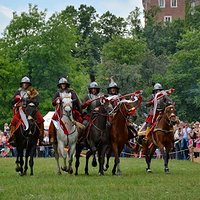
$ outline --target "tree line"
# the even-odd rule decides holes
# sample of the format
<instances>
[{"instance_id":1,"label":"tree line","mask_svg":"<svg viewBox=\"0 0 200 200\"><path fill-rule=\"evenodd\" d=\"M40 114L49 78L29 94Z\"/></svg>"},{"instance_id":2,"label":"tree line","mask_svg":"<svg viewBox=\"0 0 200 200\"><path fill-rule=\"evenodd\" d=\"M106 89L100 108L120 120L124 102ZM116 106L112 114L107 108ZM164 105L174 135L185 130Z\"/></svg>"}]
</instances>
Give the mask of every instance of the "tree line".
<instances>
[{"instance_id":1,"label":"tree line","mask_svg":"<svg viewBox=\"0 0 200 200\"><path fill-rule=\"evenodd\" d=\"M145 27L143 27L139 18L141 11L137 7L129 14L127 18L117 17L108 11L99 15L93 6L82 5L77 9L73 6L68 6L59 12L54 13L47 19L47 10L41 11L37 5L29 4L29 11L18 14L13 12L13 17L10 23L5 29L0 42L0 123L9 122L12 116L11 99L15 91L19 86L20 79L26 75L30 77L33 84L40 92L40 109L44 115L53 108L51 104L52 97L57 88L57 84L59 77L63 76L68 77L71 85L82 99L87 92L87 87L90 81L95 79L101 87L101 91L105 93L109 82L109 77L113 76L119 87L122 94L132 92L138 89L143 89L144 100L146 100L152 91L153 83L160 82L166 90L174 86L175 90L171 97L175 101L178 115L180 119L189 121L200 120L199 112L200 108L200 23L200 8L196 7L192 13L188 6L187 13L185 20L176 20L171 23L157 23L154 19L156 14L160 10L153 8L147 13L145 13L146 21ZM141 123L144 119L143 113L147 111L143 104L138 112L138 123Z\"/></svg>"}]
</instances>

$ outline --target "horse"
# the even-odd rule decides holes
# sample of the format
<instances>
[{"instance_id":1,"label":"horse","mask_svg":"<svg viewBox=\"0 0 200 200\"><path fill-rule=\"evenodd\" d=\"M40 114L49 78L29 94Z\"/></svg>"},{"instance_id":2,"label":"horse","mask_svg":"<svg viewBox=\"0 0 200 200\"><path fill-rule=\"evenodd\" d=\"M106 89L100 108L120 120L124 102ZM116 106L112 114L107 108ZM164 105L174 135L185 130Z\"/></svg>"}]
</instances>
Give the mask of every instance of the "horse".
<instances>
[{"instance_id":1,"label":"horse","mask_svg":"<svg viewBox=\"0 0 200 200\"><path fill-rule=\"evenodd\" d=\"M16 161L16 170L21 176L26 175L28 168L28 157L30 156L29 164L31 172L30 173L31 177L33 175L34 155L35 157L36 148L39 137L39 128L35 120L36 107L33 103L29 103L25 109L25 113L21 107L19 107L19 111L21 118L20 124L16 130L15 129L16 143L17 156ZM24 163L23 157L24 155L24 149L25 151L25 166Z\"/></svg>"},{"instance_id":2,"label":"horse","mask_svg":"<svg viewBox=\"0 0 200 200\"><path fill-rule=\"evenodd\" d=\"M56 129L57 143L52 145L54 146L53 147L55 152L55 157L57 164L57 173L61 175L61 169L66 172L67 172L72 175L73 171L72 165L73 159L73 157L75 153L76 144L78 137L78 133L75 121L74 120L72 110L72 104L71 93L68 93L68 95L62 99L61 106L61 117L59 117L58 121L53 120L54 125ZM61 155L63 159L64 163L64 166L60 168L59 159L59 155ZM68 168L67 165L67 157L69 157L68 164L69 162ZM68 146L68 150L66 153L66 151L65 147Z\"/></svg>"},{"instance_id":3,"label":"horse","mask_svg":"<svg viewBox=\"0 0 200 200\"><path fill-rule=\"evenodd\" d=\"M147 139L147 141L142 143L146 162L147 166L146 170L147 172L151 172L151 167L150 169L151 161L152 157L157 147L160 149L162 156L163 154L164 166L164 171L165 173L169 173L168 163L169 159L169 153L172 148L172 147L174 140L174 133L173 126L175 125L176 121L176 110L174 105L170 105L166 106L163 112L156 122L154 129L153 127L151 137Z\"/></svg>"},{"instance_id":4,"label":"horse","mask_svg":"<svg viewBox=\"0 0 200 200\"><path fill-rule=\"evenodd\" d=\"M94 110L91 115L91 118L85 130L85 132L80 139L77 144L76 151L76 173L74 174L78 175L78 169L80 162L79 160L82 149L86 146L89 150L86 154L85 174L89 176L88 168L88 164L90 156L93 155L92 167L96 167L97 166L96 157L96 152L98 152L99 172L99 176L104 175L104 168L103 170L104 160L106 150L110 144L109 134L107 128L107 121L108 115L107 108L105 102L102 102L101 105Z\"/></svg>"},{"instance_id":5,"label":"horse","mask_svg":"<svg viewBox=\"0 0 200 200\"><path fill-rule=\"evenodd\" d=\"M112 174L115 175L116 175L116 167L117 169L117 175L121 176L120 163L120 155L124 147L124 145L128 143L128 126L127 128L128 116L132 114L133 109L135 109L134 105L134 101L124 99L120 101L119 100L118 104L115 109L115 114L113 118L111 124L112 122L110 133L112 150L114 153L115 158L114 165L112 170Z\"/></svg>"}]
</instances>

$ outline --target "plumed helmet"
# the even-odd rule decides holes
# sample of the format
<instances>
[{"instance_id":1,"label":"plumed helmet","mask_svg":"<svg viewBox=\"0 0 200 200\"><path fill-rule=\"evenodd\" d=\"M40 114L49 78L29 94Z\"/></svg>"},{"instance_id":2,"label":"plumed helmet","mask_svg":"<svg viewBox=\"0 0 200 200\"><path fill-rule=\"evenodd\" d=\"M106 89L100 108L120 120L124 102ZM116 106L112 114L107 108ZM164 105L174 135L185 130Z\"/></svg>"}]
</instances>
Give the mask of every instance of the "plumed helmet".
<instances>
[{"instance_id":1,"label":"plumed helmet","mask_svg":"<svg viewBox=\"0 0 200 200\"><path fill-rule=\"evenodd\" d=\"M111 76L109 85L107 89L108 90L111 88L117 88L115 89L119 90L119 88L116 82L115 83L112 77Z\"/></svg>"},{"instance_id":2,"label":"plumed helmet","mask_svg":"<svg viewBox=\"0 0 200 200\"><path fill-rule=\"evenodd\" d=\"M21 85L24 83L29 83L27 84L31 85L30 78L26 76L22 78L20 84Z\"/></svg>"},{"instance_id":3,"label":"plumed helmet","mask_svg":"<svg viewBox=\"0 0 200 200\"><path fill-rule=\"evenodd\" d=\"M154 86L153 91L159 90L163 90L162 85L160 83L156 83Z\"/></svg>"},{"instance_id":4,"label":"plumed helmet","mask_svg":"<svg viewBox=\"0 0 200 200\"><path fill-rule=\"evenodd\" d=\"M59 79L57 86L60 87L61 84L66 84L68 88L70 85L67 79L63 77Z\"/></svg>"},{"instance_id":5,"label":"plumed helmet","mask_svg":"<svg viewBox=\"0 0 200 200\"><path fill-rule=\"evenodd\" d=\"M88 89L93 89L93 88L97 89L101 89L100 88L97 83L97 82L94 81L90 83L88 87Z\"/></svg>"}]
</instances>

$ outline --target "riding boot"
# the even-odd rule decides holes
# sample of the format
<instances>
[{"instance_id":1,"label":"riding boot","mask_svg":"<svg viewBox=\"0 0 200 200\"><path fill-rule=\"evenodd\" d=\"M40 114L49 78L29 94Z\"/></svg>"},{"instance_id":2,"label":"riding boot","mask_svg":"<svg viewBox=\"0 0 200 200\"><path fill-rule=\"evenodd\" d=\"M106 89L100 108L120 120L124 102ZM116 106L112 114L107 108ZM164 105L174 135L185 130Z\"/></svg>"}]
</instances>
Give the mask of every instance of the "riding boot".
<instances>
[{"instance_id":1,"label":"riding boot","mask_svg":"<svg viewBox=\"0 0 200 200\"><path fill-rule=\"evenodd\" d=\"M10 128L9 137L8 141L10 145L15 146L16 146L16 137L14 133L16 128L15 126L11 125Z\"/></svg>"},{"instance_id":2,"label":"riding boot","mask_svg":"<svg viewBox=\"0 0 200 200\"><path fill-rule=\"evenodd\" d=\"M39 129L39 144L43 145L41 144L43 144L44 132L44 123L42 123L38 125Z\"/></svg>"},{"instance_id":3,"label":"riding boot","mask_svg":"<svg viewBox=\"0 0 200 200\"><path fill-rule=\"evenodd\" d=\"M56 135L55 131L56 133L55 127L52 121L51 120L51 124L50 122L48 133L49 133L49 143L52 144L56 143Z\"/></svg>"},{"instance_id":4,"label":"riding boot","mask_svg":"<svg viewBox=\"0 0 200 200\"><path fill-rule=\"evenodd\" d=\"M145 136L144 141L147 141L148 140L151 128L149 127L147 127Z\"/></svg>"}]
</instances>

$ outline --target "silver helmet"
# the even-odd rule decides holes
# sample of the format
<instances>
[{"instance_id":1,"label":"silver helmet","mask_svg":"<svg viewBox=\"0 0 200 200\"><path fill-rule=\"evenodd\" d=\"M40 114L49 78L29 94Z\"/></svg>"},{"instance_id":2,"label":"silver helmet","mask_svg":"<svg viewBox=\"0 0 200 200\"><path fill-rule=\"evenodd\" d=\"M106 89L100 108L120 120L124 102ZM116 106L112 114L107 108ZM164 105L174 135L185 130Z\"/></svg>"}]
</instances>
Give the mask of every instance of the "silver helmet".
<instances>
[{"instance_id":1,"label":"silver helmet","mask_svg":"<svg viewBox=\"0 0 200 200\"><path fill-rule=\"evenodd\" d=\"M156 83L154 86L153 91L158 90L163 90L162 85L160 83Z\"/></svg>"},{"instance_id":2,"label":"silver helmet","mask_svg":"<svg viewBox=\"0 0 200 200\"><path fill-rule=\"evenodd\" d=\"M26 76L22 78L20 84L21 85L24 83L29 83L27 84L31 85L31 82L29 77Z\"/></svg>"},{"instance_id":3,"label":"silver helmet","mask_svg":"<svg viewBox=\"0 0 200 200\"><path fill-rule=\"evenodd\" d=\"M69 87L70 84L69 83L67 79L63 77L59 79L57 86L60 87L61 84L65 84Z\"/></svg>"},{"instance_id":4,"label":"silver helmet","mask_svg":"<svg viewBox=\"0 0 200 200\"><path fill-rule=\"evenodd\" d=\"M119 88L116 82L115 83L112 77L111 76L109 85L107 89L108 90L111 88L115 88L119 90Z\"/></svg>"},{"instance_id":5,"label":"silver helmet","mask_svg":"<svg viewBox=\"0 0 200 200\"><path fill-rule=\"evenodd\" d=\"M91 82L88 87L88 89L93 89L93 88L97 89L101 89L100 88L97 83L98 82L93 81L95 82Z\"/></svg>"}]
</instances>

